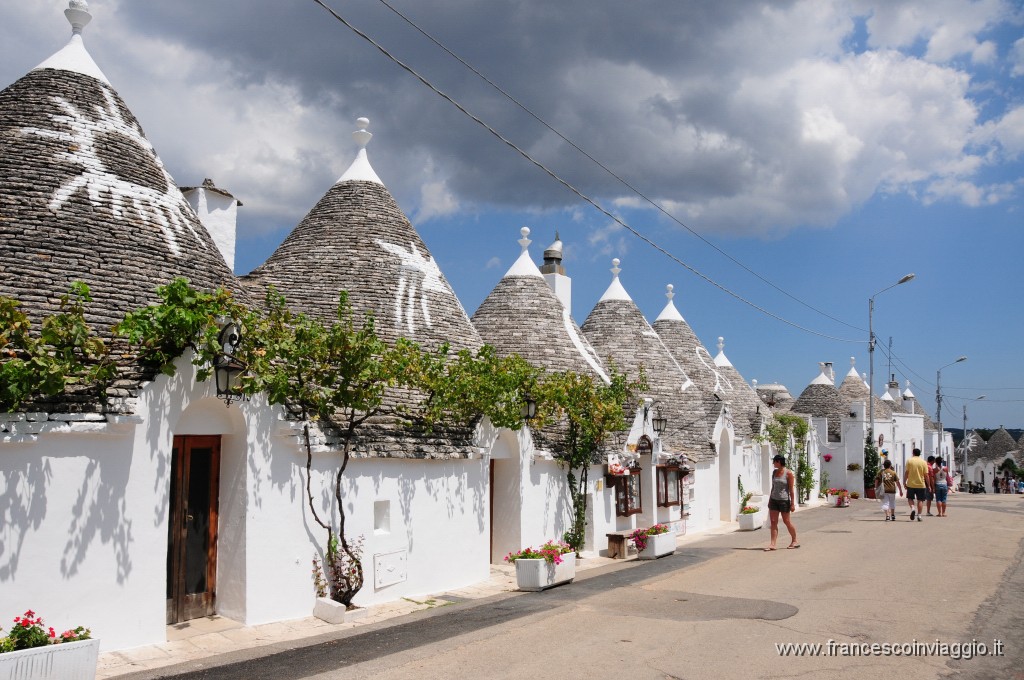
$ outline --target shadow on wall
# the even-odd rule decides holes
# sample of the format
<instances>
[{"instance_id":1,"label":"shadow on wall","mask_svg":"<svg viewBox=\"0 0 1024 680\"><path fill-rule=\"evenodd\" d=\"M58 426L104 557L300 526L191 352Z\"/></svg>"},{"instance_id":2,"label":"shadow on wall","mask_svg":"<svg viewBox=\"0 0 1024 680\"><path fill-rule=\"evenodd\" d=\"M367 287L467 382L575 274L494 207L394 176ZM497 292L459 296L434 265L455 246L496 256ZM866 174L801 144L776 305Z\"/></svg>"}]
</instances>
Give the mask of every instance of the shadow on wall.
<instances>
[{"instance_id":1,"label":"shadow on wall","mask_svg":"<svg viewBox=\"0 0 1024 680\"><path fill-rule=\"evenodd\" d=\"M132 521L126 518L126 497L130 466L120 461L91 459L88 464L71 512L71 521L68 531L68 540L64 548L61 560L61 574L67 578L75 576L97 536L103 544L111 544L116 558L118 583L124 583L131 570L130 546L132 542Z\"/></svg>"},{"instance_id":2,"label":"shadow on wall","mask_svg":"<svg viewBox=\"0 0 1024 680\"><path fill-rule=\"evenodd\" d=\"M49 459L43 459L28 450L22 463L3 468L4 472L0 477L0 581L12 581L18 570L20 554L26 535L39 529L46 514L47 504L46 490L53 475ZM15 456L4 454L8 461L13 461Z\"/></svg>"}]
</instances>

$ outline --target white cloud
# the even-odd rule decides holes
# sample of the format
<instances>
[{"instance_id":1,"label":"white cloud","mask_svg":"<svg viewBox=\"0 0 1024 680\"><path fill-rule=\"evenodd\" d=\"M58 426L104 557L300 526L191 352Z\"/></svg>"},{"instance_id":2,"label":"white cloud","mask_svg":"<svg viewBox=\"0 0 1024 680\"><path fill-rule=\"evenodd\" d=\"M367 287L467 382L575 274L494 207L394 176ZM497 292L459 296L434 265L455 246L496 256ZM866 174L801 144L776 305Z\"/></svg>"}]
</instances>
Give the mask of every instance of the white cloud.
<instances>
[{"instance_id":1,"label":"white cloud","mask_svg":"<svg viewBox=\"0 0 1024 680\"><path fill-rule=\"evenodd\" d=\"M493 269L501 267L501 260L498 256L493 256L487 261L485 265L485 269Z\"/></svg>"},{"instance_id":2,"label":"white cloud","mask_svg":"<svg viewBox=\"0 0 1024 680\"><path fill-rule=\"evenodd\" d=\"M976 137L977 141L983 144L988 143L997 143L1008 160L1016 160L1024 151L1024 104L1011 109L1000 118L988 123L979 130Z\"/></svg>"},{"instance_id":3,"label":"white cloud","mask_svg":"<svg viewBox=\"0 0 1024 680\"><path fill-rule=\"evenodd\" d=\"M416 222L423 222L435 218L450 215L457 212L460 206L458 200L448 187L445 181L439 180L425 183L421 186L419 207L416 213Z\"/></svg>"},{"instance_id":4,"label":"white cloud","mask_svg":"<svg viewBox=\"0 0 1024 680\"><path fill-rule=\"evenodd\" d=\"M986 62L992 58L991 50L978 41L978 34L998 21L1009 18L1013 12L1013 6L1003 0L975 0L967 3L962 0L865 0L854 3L861 13L868 14L869 46L876 48L908 49L921 40L926 44L924 59L936 62L946 62L960 55L969 54L977 61Z\"/></svg>"},{"instance_id":5,"label":"white cloud","mask_svg":"<svg viewBox=\"0 0 1024 680\"><path fill-rule=\"evenodd\" d=\"M979 111L994 111L1009 97L1001 83L972 81L970 62L989 64L1006 52L1014 75L1024 75L1024 42L994 44L995 28L1012 20L1013 4L1004 0L799 0L788 3L703 3L684 9L666 0L657 11L639 14L613 3L604 8L612 17L578 11L583 4L518 2L516 12L543 13L545 20L524 31L494 31L494 24L512 10L480 7L465 0L444 0L436 10L443 16L457 12L464 29L447 36L454 47L621 176L702 232L779 233L800 225L829 226L880 191L977 205L1009 196L976 177L1024 151L1019 109L983 125ZM135 114L178 183L195 184L208 176L243 200L242 229L289 229L322 196L355 156L351 120L365 112L374 122L369 160L402 205L412 205L418 223L494 204L522 211L570 208L571 221L593 217L576 198L357 42L326 41L319 14L286 11L271 3L250 5L254 31L228 32L216 30L241 4L236 0L200 5L197 0L147 4L96 0L85 43ZM645 203L548 132L464 76L458 67L416 56L460 100L587 194L616 207L642 208ZM59 10L42 3L19 3L0 26L0 70L16 78L67 40ZM593 236L602 255L618 248L607 226ZM859 20L867 21L867 45L849 45ZM606 40L608 22L622 28L616 41ZM396 36L378 27L379 38L395 48ZM465 36L493 35L485 49ZM39 52L39 36L51 36L53 45Z\"/></svg>"},{"instance_id":6,"label":"white cloud","mask_svg":"<svg viewBox=\"0 0 1024 680\"><path fill-rule=\"evenodd\" d=\"M1016 77L1024 75L1024 37L1015 42L1009 55L1009 59L1012 65L1011 75Z\"/></svg>"}]
</instances>

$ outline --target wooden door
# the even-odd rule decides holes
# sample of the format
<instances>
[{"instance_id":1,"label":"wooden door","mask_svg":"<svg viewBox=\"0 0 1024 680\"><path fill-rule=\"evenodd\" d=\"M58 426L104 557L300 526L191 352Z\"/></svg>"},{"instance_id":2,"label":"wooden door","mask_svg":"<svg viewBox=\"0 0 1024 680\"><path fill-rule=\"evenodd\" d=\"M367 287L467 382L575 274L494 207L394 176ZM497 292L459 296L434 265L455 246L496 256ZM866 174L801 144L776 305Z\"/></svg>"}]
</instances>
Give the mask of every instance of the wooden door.
<instances>
[{"instance_id":1,"label":"wooden door","mask_svg":"<svg viewBox=\"0 0 1024 680\"><path fill-rule=\"evenodd\" d=\"M167 565L167 623L171 624L214 614L215 610L220 454L220 436L175 436L173 444L169 517Z\"/></svg>"}]
</instances>

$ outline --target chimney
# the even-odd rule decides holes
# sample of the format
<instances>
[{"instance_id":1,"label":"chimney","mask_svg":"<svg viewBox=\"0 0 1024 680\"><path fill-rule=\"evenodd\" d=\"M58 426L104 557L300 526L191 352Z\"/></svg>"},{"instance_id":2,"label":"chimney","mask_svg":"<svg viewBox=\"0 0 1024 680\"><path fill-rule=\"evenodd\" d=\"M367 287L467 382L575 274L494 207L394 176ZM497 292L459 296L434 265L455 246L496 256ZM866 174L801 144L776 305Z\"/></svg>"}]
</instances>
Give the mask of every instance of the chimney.
<instances>
[{"instance_id":1,"label":"chimney","mask_svg":"<svg viewBox=\"0 0 1024 680\"><path fill-rule=\"evenodd\" d=\"M894 401L898 403L901 401L902 397L899 387L899 383L895 378L895 374L891 374L890 380L887 384L887 391Z\"/></svg>"},{"instance_id":2,"label":"chimney","mask_svg":"<svg viewBox=\"0 0 1024 680\"><path fill-rule=\"evenodd\" d=\"M565 270L562 264L563 252L563 244L556 230L555 241L543 252L544 262L540 270L548 284L565 309L571 312L571 278L565 275Z\"/></svg>"},{"instance_id":3,"label":"chimney","mask_svg":"<svg viewBox=\"0 0 1024 680\"><path fill-rule=\"evenodd\" d=\"M234 272L237 210L242 204L228 192L215 186L213 180L206 178L200 187L183 187L181 191L203 225L213 239L229 268Z\"/></svg>"}]
</instances>

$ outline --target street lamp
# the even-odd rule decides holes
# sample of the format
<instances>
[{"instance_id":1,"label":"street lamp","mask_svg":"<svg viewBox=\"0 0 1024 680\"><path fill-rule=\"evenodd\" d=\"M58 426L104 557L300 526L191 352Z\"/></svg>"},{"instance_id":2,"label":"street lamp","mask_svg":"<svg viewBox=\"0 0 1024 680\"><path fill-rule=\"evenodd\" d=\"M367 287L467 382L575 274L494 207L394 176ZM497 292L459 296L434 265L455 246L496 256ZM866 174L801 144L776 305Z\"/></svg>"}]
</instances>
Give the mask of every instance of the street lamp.
<instances>
[{"instance_id":1,"label":"street lamp","mask_svg":"<svg viewBox=\"0 0 1024 680\"><path fill-rule=\"evenodd\" d=\"M944 438L944 434L942 426L942 405L941 382L941 371L945 368L955 364L963 362L967 360L967 355L962 355L955 360L943 366L937 370L936 389L936 399L937 409L936 416L939 440L937 454L942 458L942 446Z\"/></svg>"},{"instance_id":2,"label":"street lamp","mask_svg":"<svg viewBox=\"0 0 1024 680\"><path fill-rule=\"evenodd\" d=\"M967 479L968 461L967 457L968 453L967 426L967 402L986 399L986 395L981 395L975 398L967 400L963 405L963 438L961 444L963 448L963 469L961 475L964 489L967 490L968 481Z\"/></svg>"},{"instance_id":3,"label":"street lamp","mask_svg":"<svg viewBox=\"0 0 1024 680\"><path fill-rule=\"evenodd\" d=\"M896 286L910 281L915 278L915 274L911 273L904 276L895 283L877 292L869 298L869 396L868 400L869 408L869 437L874 447L874 400L873 371L873 356L876 340L873 328L873 317L874 299L882 293Z\"/></svg>"}]
</instances>

